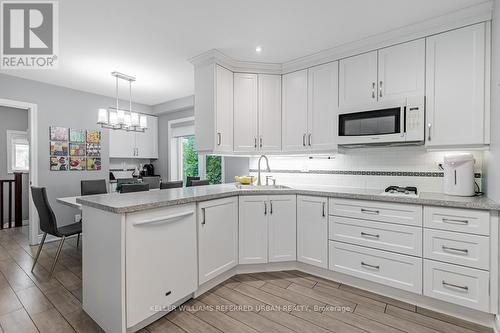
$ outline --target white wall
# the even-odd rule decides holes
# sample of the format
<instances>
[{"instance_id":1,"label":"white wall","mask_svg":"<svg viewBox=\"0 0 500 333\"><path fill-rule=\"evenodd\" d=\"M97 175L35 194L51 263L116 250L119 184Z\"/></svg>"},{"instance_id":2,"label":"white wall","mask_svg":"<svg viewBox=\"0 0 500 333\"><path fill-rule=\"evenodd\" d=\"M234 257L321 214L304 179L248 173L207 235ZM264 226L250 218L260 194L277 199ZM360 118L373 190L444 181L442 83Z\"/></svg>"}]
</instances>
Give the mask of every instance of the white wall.
<instances>
[{"instance_id":1,"label":"white wall","mask_svg":"<svg viewBox=\"0 0 500 333\"><path fill-rule=\"evenodd\" d=\"M108 130L102 130L101 154L102 162L102 171L49 171L49 126L57 126L78 128L90 130L100 128L96 125L98 109L114 105L114 98L84 92L16 77L0 74L0 98L38 104L38 164L39 186L46 186L49 200L58 220L58 224L63 225L74 222L74 216L77 212L69 207L63 206L55 201L56 197L74 196L80 194L80 180L87 179L109 179L109 149ZM152 113L152 107L134 103L133 108L146 113Z\"/></svg>"},{"instance_id":2,"label":"white wall","mask_svg":"<svg viewBox=\"0 0 500 333\"><path fill-rule=\"evenodd\" d=\"M442 162L445 152L426 152L423 148L413 147L399 147L397 148L376 148L357 150L349 150L342 154L331 154L332 159L326 159L326 156L310 159L306 156L301 157L277 156L270 157L270 169L277 172L270 172L277 180L278 184L284 184L329 185L329 186L383 189L390 185L409 186L417 186L421 192L442 192L442 178L437 164ZM483 161L483 152L473 152L476 161L475 171L481 174ZM350 172L401 172L398 174L384 175L338 174L345 171ZM250 162L251 173L255 176L257 167L257 158L252 158ZM265 162L262 160L262 168L265 169ZM477 178L479 185L481 180Z\"/></svg>"}]
</instances>

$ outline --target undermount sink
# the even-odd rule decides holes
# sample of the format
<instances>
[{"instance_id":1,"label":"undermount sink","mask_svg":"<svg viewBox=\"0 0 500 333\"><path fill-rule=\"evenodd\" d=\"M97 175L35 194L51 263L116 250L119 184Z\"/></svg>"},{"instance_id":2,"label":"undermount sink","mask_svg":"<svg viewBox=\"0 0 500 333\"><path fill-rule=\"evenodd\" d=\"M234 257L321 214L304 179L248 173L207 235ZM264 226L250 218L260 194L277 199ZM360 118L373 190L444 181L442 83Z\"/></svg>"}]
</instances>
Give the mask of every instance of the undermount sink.
<instances>
[{"instance_id":1,"label":"undermount sink","mask_svg":"<svg viewBox=\"0 0 500 333\"><path fill-rule=\"evenodd\" d=\"M235 184L235 185L238 189L255 190L260 190L279 189L289 189L290 187L283 185L249 185Z\"/></svg>"}]
</instances>

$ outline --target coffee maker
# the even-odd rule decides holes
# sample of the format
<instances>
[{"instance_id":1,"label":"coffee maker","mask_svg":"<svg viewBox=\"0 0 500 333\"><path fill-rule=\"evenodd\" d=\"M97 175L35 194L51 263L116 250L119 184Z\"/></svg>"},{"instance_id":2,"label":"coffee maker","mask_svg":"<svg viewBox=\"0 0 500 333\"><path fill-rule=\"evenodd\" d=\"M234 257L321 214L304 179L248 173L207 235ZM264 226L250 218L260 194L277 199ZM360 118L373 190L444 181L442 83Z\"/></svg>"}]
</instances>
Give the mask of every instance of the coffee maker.
<instances>
[{"instance_id":1,"label":"coffee maker","mask_svg":"<svg viewBox=\"0 0 500 333\"><path fill-rule=\"evenodd\" d=\"M141 171L141 176L145 177L154 176L155 176L154 168L153 164L144 164L144 165Z\"/></svg>"}]
</instances>

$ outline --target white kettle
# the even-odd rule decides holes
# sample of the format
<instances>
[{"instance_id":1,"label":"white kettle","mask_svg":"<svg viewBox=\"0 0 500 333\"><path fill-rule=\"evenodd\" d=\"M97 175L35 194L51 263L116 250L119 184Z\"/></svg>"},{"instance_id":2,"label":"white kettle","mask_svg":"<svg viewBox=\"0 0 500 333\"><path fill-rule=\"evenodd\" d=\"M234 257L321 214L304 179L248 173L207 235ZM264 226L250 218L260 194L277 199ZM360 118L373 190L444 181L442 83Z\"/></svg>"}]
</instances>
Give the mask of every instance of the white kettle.
<instances>
[{"instance_id":1,"label":"white kettle","mask_svg":"<svg viewBox=\"0 0 500 333\"><path fill-rule=\"evenodd\" d=\"M467 153L465 154L460 154L448 155L444 157L444 194L459 196L475 196L474 167L474 158L472 154Z\"/></svg>"}]
</instances>

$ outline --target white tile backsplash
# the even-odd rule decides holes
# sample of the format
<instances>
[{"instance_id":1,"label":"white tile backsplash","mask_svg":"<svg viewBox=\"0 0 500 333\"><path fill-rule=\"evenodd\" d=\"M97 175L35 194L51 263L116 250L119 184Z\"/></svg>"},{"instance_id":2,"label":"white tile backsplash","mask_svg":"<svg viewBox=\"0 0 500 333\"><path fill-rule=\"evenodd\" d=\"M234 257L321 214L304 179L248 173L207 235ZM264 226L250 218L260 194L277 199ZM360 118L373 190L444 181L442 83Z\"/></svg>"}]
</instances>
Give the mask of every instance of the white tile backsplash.
<instances>
[{"instance_id":1,"label":"white tile backsplash","mask_svg":"<svg viewBox=\"0 0 500 333\"><path fill-rule=\"evenodd\" d=\"M410 186L417 186L421 192L442 192L443 177L407 176L348 175L311 173L313 171L391 171L414 172L443 172L438 168L438 163L442 163L444 155L458 153L456 152L428 152L420 147L398 147L396 148L378 148L351 150L330 155L331 159L326 156L315 156L311 159L307 156L269 156L269 163L272 171L279 170L279 172L263 173L263 175L273 175L277 180L277 184L304 185L322 185L377 189L383 189L389 185ZM483 163L483 151L471 151L475 159L475 173L482 173ZM250 170L256 170L258 158L250 158ZM265 169L265 162L262 160L262 168ZM482 180L477 179L479 186ZM289 170L294 172L282 172ZM250 173L256 175L255 171Z\"/></svg>"}]
</instances>

